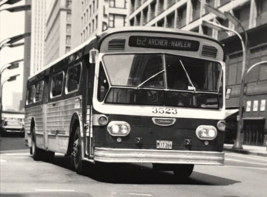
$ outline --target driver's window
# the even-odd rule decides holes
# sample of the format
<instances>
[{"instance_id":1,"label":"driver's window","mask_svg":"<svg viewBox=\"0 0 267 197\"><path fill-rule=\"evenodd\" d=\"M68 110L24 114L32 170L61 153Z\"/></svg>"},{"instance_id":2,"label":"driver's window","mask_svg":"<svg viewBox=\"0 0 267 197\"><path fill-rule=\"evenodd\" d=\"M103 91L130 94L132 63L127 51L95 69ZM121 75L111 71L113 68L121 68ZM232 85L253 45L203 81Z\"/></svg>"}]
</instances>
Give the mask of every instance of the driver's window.
<instances>
[{"instance_id":1,"label":"driver's window","mask_svg":"<svg viewBox=\"0 0 267 197\"><path fill-rule=\"evenodd\" d=\"M143 76L142 81L148 80L147 82L143 84L143 87L151 87L160 88L164 88L164 82L163 84L164 78L164 72L160 72L163 71L164 67L162 55L150 55L150 56L145 67L144 73ZM152 79L149 79L150 78Z\"/></svg>"},{"instance_id":2,"label":"driver's window","mask_svg":"<svg viewBox=\"0 0 267 197\"><path fill-rule=\"evenodd\" d=\"M99 74L98 85L98 99L99 101L103 101L103 99L104 99L107 92L109 88L109 84L105 73L103 67L102 63L101 62Z\"/></svg>"}]
</instances>

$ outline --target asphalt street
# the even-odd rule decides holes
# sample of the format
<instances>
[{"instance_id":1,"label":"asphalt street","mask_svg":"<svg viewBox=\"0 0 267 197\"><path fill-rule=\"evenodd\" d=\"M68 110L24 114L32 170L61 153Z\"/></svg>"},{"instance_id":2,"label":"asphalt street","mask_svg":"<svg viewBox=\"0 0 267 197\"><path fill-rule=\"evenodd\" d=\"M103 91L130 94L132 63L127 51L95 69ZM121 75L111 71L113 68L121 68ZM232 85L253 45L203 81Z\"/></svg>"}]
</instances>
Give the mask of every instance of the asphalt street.
<instances>
[{"instance_id":1,"label":"asphalt street","mask_svg":"<svg viewBox=\"0 0 267 197\"><path fill-rule=\"evenodd\" d=\"M63 155L57 154L53 162L49 163L41 161L34 161L29 153L28 148L24 146L24 139L15 137L1 138L1 148L0 171L1 175L0 188L1 196L6 197L15 196L15 197L38 196L72 196L103 197L108 196L115 197L156 196L154 197L169 196L205 196L234 197L255 196L266 197L267 173L267 158L258 156L226 152L224 166L203 166L197 165L189 179L184 180L180 180L175 177L172 172L161 172L152 170L151 165L137 164L133 164L113 165L102 171L88 164L89 173L84 176L76 174L69 166L69 159L64 157ZM11 150L6 148L11 146Z\"/></svg>"}]
</instances>

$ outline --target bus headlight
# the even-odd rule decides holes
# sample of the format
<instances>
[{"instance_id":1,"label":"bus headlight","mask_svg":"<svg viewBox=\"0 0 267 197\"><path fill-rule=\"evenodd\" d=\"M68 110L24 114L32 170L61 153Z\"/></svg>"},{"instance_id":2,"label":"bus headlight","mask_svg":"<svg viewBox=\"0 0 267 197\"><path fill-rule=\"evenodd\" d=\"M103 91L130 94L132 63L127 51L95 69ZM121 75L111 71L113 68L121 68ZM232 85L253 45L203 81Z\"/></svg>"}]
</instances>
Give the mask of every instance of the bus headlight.
<instances>
[{"instance_id":1,"label":"bus headlight","mask_svg":"<svg viewBox=\"0 0 267 197\"><path fill-rule=\"evenodd\" d=\"M217 127L220 131L225 131L226 129L226 125L225 121L221 120L219 122L218 120Z\"/></svg>"},{"instance_id":2,"label":"bus headlight","mask_svg":"<svg viewBox=\"0 0 267 197\"><path fill-rule=\"evenodd\" d=\"M212 140L216 138L217 134L217 130L214 126L206 125L201 125L197 127L196 132L197 137L202 140Z\"/></svg>"},{"instance_id":3,"label":"bus headlight","mask_svg":"<svg viewBox=\"0 0 267 197\"><path fill-rule=\"evenodd\" d=\"M107 129L110 135L115 136L127 136L130 132L131 128L129 124L127 122L123 121L112 121L108 124Z\"/></svg>"}]
</instances>

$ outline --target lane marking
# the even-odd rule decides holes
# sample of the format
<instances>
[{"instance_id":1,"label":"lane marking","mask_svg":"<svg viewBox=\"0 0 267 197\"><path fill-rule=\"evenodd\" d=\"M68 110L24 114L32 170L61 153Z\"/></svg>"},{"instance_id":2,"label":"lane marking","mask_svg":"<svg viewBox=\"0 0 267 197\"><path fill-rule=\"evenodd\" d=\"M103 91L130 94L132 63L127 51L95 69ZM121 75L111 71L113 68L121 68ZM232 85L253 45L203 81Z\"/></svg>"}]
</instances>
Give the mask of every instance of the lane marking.
<instances>
[{"instance_id":1,"label":"lane marking","mask_svg":"<svg viewBox=\"0 0 267 197\"><path fill-rule=\"evenodd\" d=\"M76 190L72 190L60 189L35 189L35 192L73 192Z\"/></svg>"},{"instance_id":2,"label":"lane marking","mask_svg":"<svg viewBox=\"0 0 267 197\"><path fill-rule=\"evenodd\" d=\"M254 162L246 161L243 160L233 159L226 158L225 160L228 161L235 161L243 163L246 163L260 165L267 166L267 164Z\"/></svg>"},{"instance_id":3,"label":"lane marking","mask_svg":"<svg viewBox=\"0 0 267 197\"><path fill-rule=\"evenodd\" d=\"M147 194L139 193L128 193L129 195L140 196L153 196L151 194Z\"/></svg>"}]
</instances>

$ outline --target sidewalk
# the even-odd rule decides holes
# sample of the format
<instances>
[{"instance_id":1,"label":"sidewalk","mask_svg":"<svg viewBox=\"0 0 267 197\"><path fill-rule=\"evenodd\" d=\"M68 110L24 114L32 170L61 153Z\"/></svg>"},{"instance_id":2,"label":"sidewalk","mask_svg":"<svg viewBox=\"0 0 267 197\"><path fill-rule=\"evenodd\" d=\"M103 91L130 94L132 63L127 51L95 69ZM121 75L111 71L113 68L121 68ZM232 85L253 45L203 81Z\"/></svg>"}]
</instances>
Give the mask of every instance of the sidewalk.
<instances>
[{"instance_id":1,"label":"sidewalk","mask_svg":"<svg viewBox=\"0 0 267 197\"><path fill-rule=\"evenodd\" d=\"M234 152L244 154L256 155L261 156L267 157L267 147L265 146L260 146L246 145L242 145L243 149L237 149L237 150L232 148L233 146L233 144L224 144L224 151Z\"/></svg>"}]
</instances>

